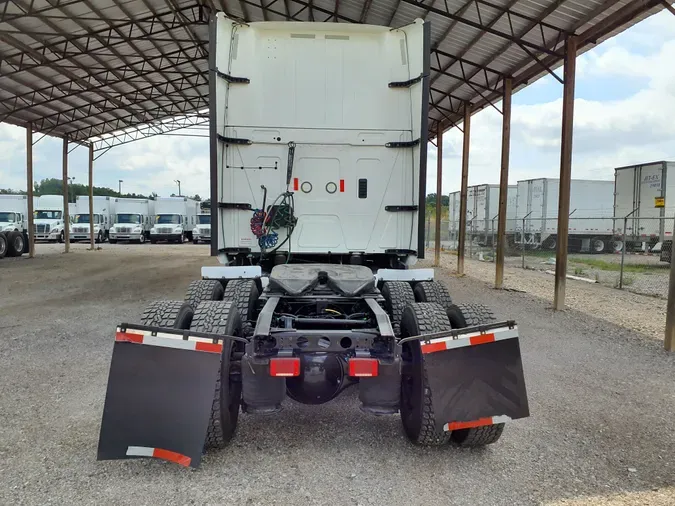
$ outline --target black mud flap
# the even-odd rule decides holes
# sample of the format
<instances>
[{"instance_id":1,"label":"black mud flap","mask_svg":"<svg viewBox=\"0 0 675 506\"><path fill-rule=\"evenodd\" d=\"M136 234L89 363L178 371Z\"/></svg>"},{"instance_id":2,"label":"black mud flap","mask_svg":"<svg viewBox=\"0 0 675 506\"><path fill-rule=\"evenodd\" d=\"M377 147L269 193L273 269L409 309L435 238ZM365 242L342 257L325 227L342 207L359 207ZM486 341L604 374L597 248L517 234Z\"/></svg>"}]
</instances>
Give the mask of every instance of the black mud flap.
<instances>
[{"instance_id":1,"label":"black mud flap","mask_svg":"<svg viewBox=\"0 0 675 506\"><path fill-rule=\"evenodd\" d=\"M530 416L518 338L517 329L506 327L462 336L458 339L445 339L422 343L422 349L428 384L431 391L437 428L447 430L497 423Z\"/></svg>"},{"instance_id":2,"label":"black mud flap","mask_svg":"<svg viewBox=\"0 0 675 506\"><path fill-rule=\"evenodd\" d=\"M98 447L98 460L152 457L168 460L185 466L198 467L203 450L221 357L222 345L191 341L187 337L179 336L156 337L153 333L130 329L123 333L118 330L112 357Z\"/></svg>"}]
</instances>

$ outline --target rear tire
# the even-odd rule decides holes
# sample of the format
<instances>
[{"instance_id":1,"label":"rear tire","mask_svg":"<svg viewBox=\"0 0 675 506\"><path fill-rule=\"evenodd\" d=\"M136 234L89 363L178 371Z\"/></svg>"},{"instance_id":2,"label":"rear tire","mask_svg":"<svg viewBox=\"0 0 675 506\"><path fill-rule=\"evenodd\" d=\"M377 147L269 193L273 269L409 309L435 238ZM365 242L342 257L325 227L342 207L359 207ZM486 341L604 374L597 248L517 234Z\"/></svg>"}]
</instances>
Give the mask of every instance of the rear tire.
<instances>
[{"instance_id":1,"label":"rear tire","mask_svg":"<svg viewBox=\"0 0 675 506\"><path fill-rule=\"evenodd\" d=\"M241 381L231 378L231 356L236 351L243 351L242 344L228 339L223 341L223 351L215 388L211 414L204 445L205 449L222 449L230 442L236 430L242 393ZM242 330L240 317L235 304L231 301L206 301L199 304L192 321L191 330L201 332L223 335L241 336Z\"/></svg>"},{"instance_id":2,"label":"rear tire","mask_svg":"<svg viewBox=\"0 0 675 506\"><path fill-rule=\"evenodd\" d=\"M108 240L109 244L117 244L118 240L116 239L110 239Z\"/></svg>"},{"instance_id":3,"label":"rear tire","mask_svg":"<svg viewBox=\"0 0 675 506\"><path fill-rule=\"evenodd\" d=\"M254 280L246 279L248 280L233 280L228 282L224 291L223 298L224 301L232 301L236 307L242 323L243 334L244 338L253 335L254 325L252 322L255 311L255 305L259 297L259 292L256 284Z\"/></svg>"},{"instance_id":4,"label":"rear tire","mask_svg":"<svg viewBox=\"0 0 675 506\"><path fill-rule=\"evenodd\" d=\"M488 307L482 304L459 304L455 306L461 314L464 320L464 325L453 325L453 328L461 328L492 323L497 320L492 310Z\"/></svg>"},{"instance_id":5,"label":"rear tire","mask_svg":"<svg viewBox=\"0 0 675 506\"><path fill-rule=\"evenodd\" d=\"M221 283L216 280L196 280L191 282L186 292L185 301L190 304L195 308L203 301L218 301L223 300L224 289Z\"/></svg>"},{"instance_id":6,"label":"rear tire","mask_svg":"<svg viewBox=\"0 0 675 506\"><path fill-rule=\"evenodd\" d=\"M409 283L397 281L388 281L383 283L381 292L385 300L385 308L390 318L394 333L398 337L401 332L401 321L404 310L407 305L415 302L415 296Z\"/></svg>"},{"instance_id":7,"label":"rear tire","mask_svg":"<svg viewBox=\"0 0 675 506\"><path fill-rule=\"evenodd\" d=\"M597 237L595 237L590 240L590 245L591 253L595 254L599 254L604 253L607 246L605 239Z\"/></svg>"},{"instance_id":8,"label":"rear tire","mask_svg":"<svg viewBox=\"0 0 675 506\"><path fill-rule=\"evenodd\" d=\"M428 302L440 304L442 306L447 310L453 305L451 297L448 290L444 284L434 281L418 282L414 287L413 290L416 302Z\"/></svg>"},{"instance_id":9,"label":"rear tire","mask_svg":"<svg viewBox=\"0 0 675 506\"><path fill-rule=\"evenodd\" d=\"M193 318L194 311L191 305L183 301L159 300L151 302L143 313L141 319L141 323L148 326L169 328L180 329L184 330L189 329Z\"/></svg>"},{"instance_id":10,"label":"rear tire","mask_svg":"<svg viewBox=\"0 0 675 506\"><path fill-rule=\"evenodd\" d=\"M18 257L22 255L25 247L24 238L22 233L13 231L6 234L7 247L6 256L11 257Z\"/></svg>"},{"instance_id":11,"label":"rear tire","mask_svg":"<svg viewBox=\"0 0 675 506\"><path fill-rule=\"evenodd\" d=\"M451 434L441 429L437 429L438 424L436 419L431 392L428 384L426 371L419 341L411 341L403 345L402 357L403 361L403 371L401 381L401 402L400 409L401 419L405 433L409 440L416 444L426 446L439 446L447 444L450 440ZM401 321L401 337L407 337L451 330L451 326L448 320L445 308L436 303L413 303L405 307Z\"/></svg>"},{"instance_id":12,"label":"rear tire","mask_svg":"<svg viewBox=\"0 0 675 506\"><path fill-rule=\"evenodd\" d=\"M4 233L0 233L0 259L4 258L5 257L7 253L8 245L7 237Z\"/></svg>"},{"instance_id":13,"label":"rear tire","mask_svg":"<svg viewBox=\"0 0 675 506\"><path fill-rule=\"evenodd\" d=\"M452 441L458 445L464 447L478 447L493 443L499 440L504 429L504 423L466 429L461 429L452 431L451 436ZM494 314L487 306L480 304L461 304L454 307L460 315L465 325L455 325L455 322L451 320L452 328L459 328L487 324L497 321ZM458 324L461 320L456 320Z\"/></svg>"}]
</instances>

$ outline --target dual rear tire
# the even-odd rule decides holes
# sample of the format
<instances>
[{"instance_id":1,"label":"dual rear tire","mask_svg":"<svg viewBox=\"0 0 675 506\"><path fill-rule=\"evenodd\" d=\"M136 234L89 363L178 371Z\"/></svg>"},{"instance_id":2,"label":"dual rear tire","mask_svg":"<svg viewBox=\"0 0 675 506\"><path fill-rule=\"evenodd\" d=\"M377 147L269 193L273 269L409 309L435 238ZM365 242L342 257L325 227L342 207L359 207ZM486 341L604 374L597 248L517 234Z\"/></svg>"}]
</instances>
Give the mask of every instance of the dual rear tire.
<instances>
[{"instance_id":1,"label":"dual rear tire","mask_svg":"<svg viewBox=\"0 0 675 506\"><path fill-rule=\"evenodd\" d=\"M23 232L13 231L8 232L0 233L0 258L6 257L17 257L22 255L26 250L26 240Z\"/></svg>"},{"instance_id":2,"label":"dual rear tire","mask_svg":"<svg viewBox=\"0 0 675 506\"><path fill-rule=\"evenodd\" d=\"M503 432L504 424L498 424L449 432L439 428L450 420L436 420L433 398L429 386L420 343L415 340L404 344L402 352L403 370L401 381L401 397L400 414L405 435L413 443L424 446L440 446L452 442L459 446L470 447L482 446L496 442ZM439 282L419 282L410 290L414 295L414 300L410 302L409 297L403 308L395 306L397 311L393 313L392 322L398 318L399 337L403 338L412 336L428 334L488 323L495 320L493 313L485 306L478 304L454 305L446 287ZM408 292L404 288L390 289L385 293L384 286L382 292L385 297ZM393 305L389 302L388 309Z\"/></svg>"}]
</instances>

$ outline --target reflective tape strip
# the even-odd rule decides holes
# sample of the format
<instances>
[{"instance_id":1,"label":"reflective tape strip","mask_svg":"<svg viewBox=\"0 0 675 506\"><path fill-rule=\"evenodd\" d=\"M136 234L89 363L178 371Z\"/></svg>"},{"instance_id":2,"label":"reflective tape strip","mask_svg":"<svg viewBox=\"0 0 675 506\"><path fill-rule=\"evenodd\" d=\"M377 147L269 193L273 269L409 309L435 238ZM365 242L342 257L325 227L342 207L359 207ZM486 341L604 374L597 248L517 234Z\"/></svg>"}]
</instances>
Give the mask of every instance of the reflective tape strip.
<instances>
[{"instance_id":1,"label":"reflective tape strip","mask_svg":"<svg viewBox=\"0 0 675 506\"><path fill-rule=\"evenodd\" d=\"M147 345L164 347L194 351L198 351L214 353L222 353L223 346L222 343L214 343L208 339L189 336L187 341L180 336L169 334L158 333L155 335L148 331L136 330L122 332L118 327L115 340L121 342L128 342Z\"/></svg>"},{"instance_id":2,"label":"reflective tape strip","mask_svg":"<svg viewBox=\"0 0 675 506\"><path fill-rule=\"evenodd\" d=\"M430 342L421 344L421 349L423 354L431 353L468 346L474 346L493 342L507 339L518 338L518 333L517 328L510 329L505 328L486 333L475 333L463 335L458 338L449 337L432 340Z\"/></svg>"},{"instance_id":3,"label":"reflective tape strip","mask_svg":"<svg viewBox=\"0 0 675 506\"><path fill-rule=\"evenodd\" d=\"M158 448L137 446L129 446L126 453L127 456L150 457L157 458L173 462L183 466L189 466L191 462L191 458L187 456L171 451Z\"/></svg>"},{"instance_id":4,"label":"reflective tape strip","mask_svg":"<svg viewBox=\"0 0 675 506\"><path fill-rule=\"evenodd\" d=\"M449 431L474 428L504 423L512 419L504 414L499 416L487 417L472 421L457 421L448 423L443 426L444 431Z\"/></svg>"}]
</instances>

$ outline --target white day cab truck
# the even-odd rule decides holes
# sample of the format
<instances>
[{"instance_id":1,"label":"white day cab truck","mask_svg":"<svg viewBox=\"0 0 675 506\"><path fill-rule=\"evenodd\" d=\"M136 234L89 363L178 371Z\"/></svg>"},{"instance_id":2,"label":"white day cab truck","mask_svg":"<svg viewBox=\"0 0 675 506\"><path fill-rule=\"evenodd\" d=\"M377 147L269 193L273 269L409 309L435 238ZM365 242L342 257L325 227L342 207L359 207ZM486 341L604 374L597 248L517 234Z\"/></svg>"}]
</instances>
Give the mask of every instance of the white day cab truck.
<instances>
[{"instance_id":1,"label":"white day cab truck","mask_svg":"<svg viewBox=\"0 0 675 506\"><path fill-rule=\"evenodd\" d=\"M107 196L93 196L93 232L96 243L103 243L108 237L110 228L114 221L115 213L115 198ZM89 200L89 196L77 196L76 203L76 213L72 217L72 224L70 230L70 241L74 242L83 240L90 241L91 233L90 223Z\"/></svg>"},{"instance_id":2,"label":"white day cab truck","mask_svg":"<svg viewBox=\"0 0 675 506\"><path fill-rule=\"evenodd\" d=\"M35 240L46 240L52 242L64 242L65 233L64 230L64 204L62 195L43 195L36 198L34 205L34 228Z\"/></svg>"},{"instance_id":3,"label":"white day cab truck","mask_svg":"<svg viewBox=\"0 0 675 506\"><path fill-rule=\"evenodd\" d=\"M196 217L199 212L199 202L185 197L158 197L155 202L155 223L150 232L150 240L153 245L159 241L175 242L181 244L186 240L193 241L193 229L196 223Z\"/></svg>"},{"instance_id":4,"label":"white day cab truck","mask_svg":"<svg viewBox=\"0 0 675 506\"><path fill-rule=\"evenodd\" d=\"M413 267L424 254L424 211L428 125L430 26L421 20L396 29L361 24L268 22L240 24L219 13L210 22L210 120L212 231L211 252L222 264L202 268L201 279L191 282L182 301L160 300L149 304L139 324L120 323L116 330L98 448L98 459L154 457L197 468L204 451L225 448L235 434L241 410L251 416L270 415L282 410L287 398L313 406L329 402L350 386L357 390L361 410L372 415L399 416L407 439L421 446L455 445L475 447L497 442L507 421L529 416L516 322L497 321L490 310L481 304L455 304L447 287L434 279L434 270Z\"/></svg>"},{"instance_id":5,"label":"white day cab truck","mask_svg":"<svg viewBox=\"0 0 675 506\"><path fill-rule=\"evenodd\" d=\"M24 195L0 195L0 258L7 256L11 257L16 256L20 256L27 251L28 245L27 212L27 197Z\"/></svg>"},{"instance_id":6,"label":"white day cab truck","mask_svg":"<svg viewBox=\"0 0 675 506\"><path fill-rule=\"evenodd\" d=\"M155 200L139 198L116 198L116 214L114 219L114 223L109 232L109 242L112 244L122 241L136 242L141 244L146 242L150 237L150 232L155 220Z\"/></svg>"},{"instance_id":7,"label":"white day cab truck","mask_svg":"<svg viewBox=\"0 0 675 506\"><path fill-rule=\"evenodd\" d=\"M211 243L211 214L207 214L201 213L196 216L196 225L192 231L192 240L194 244L198 244L202 242L207 243Z\"/></svg>"}]
</instances>

